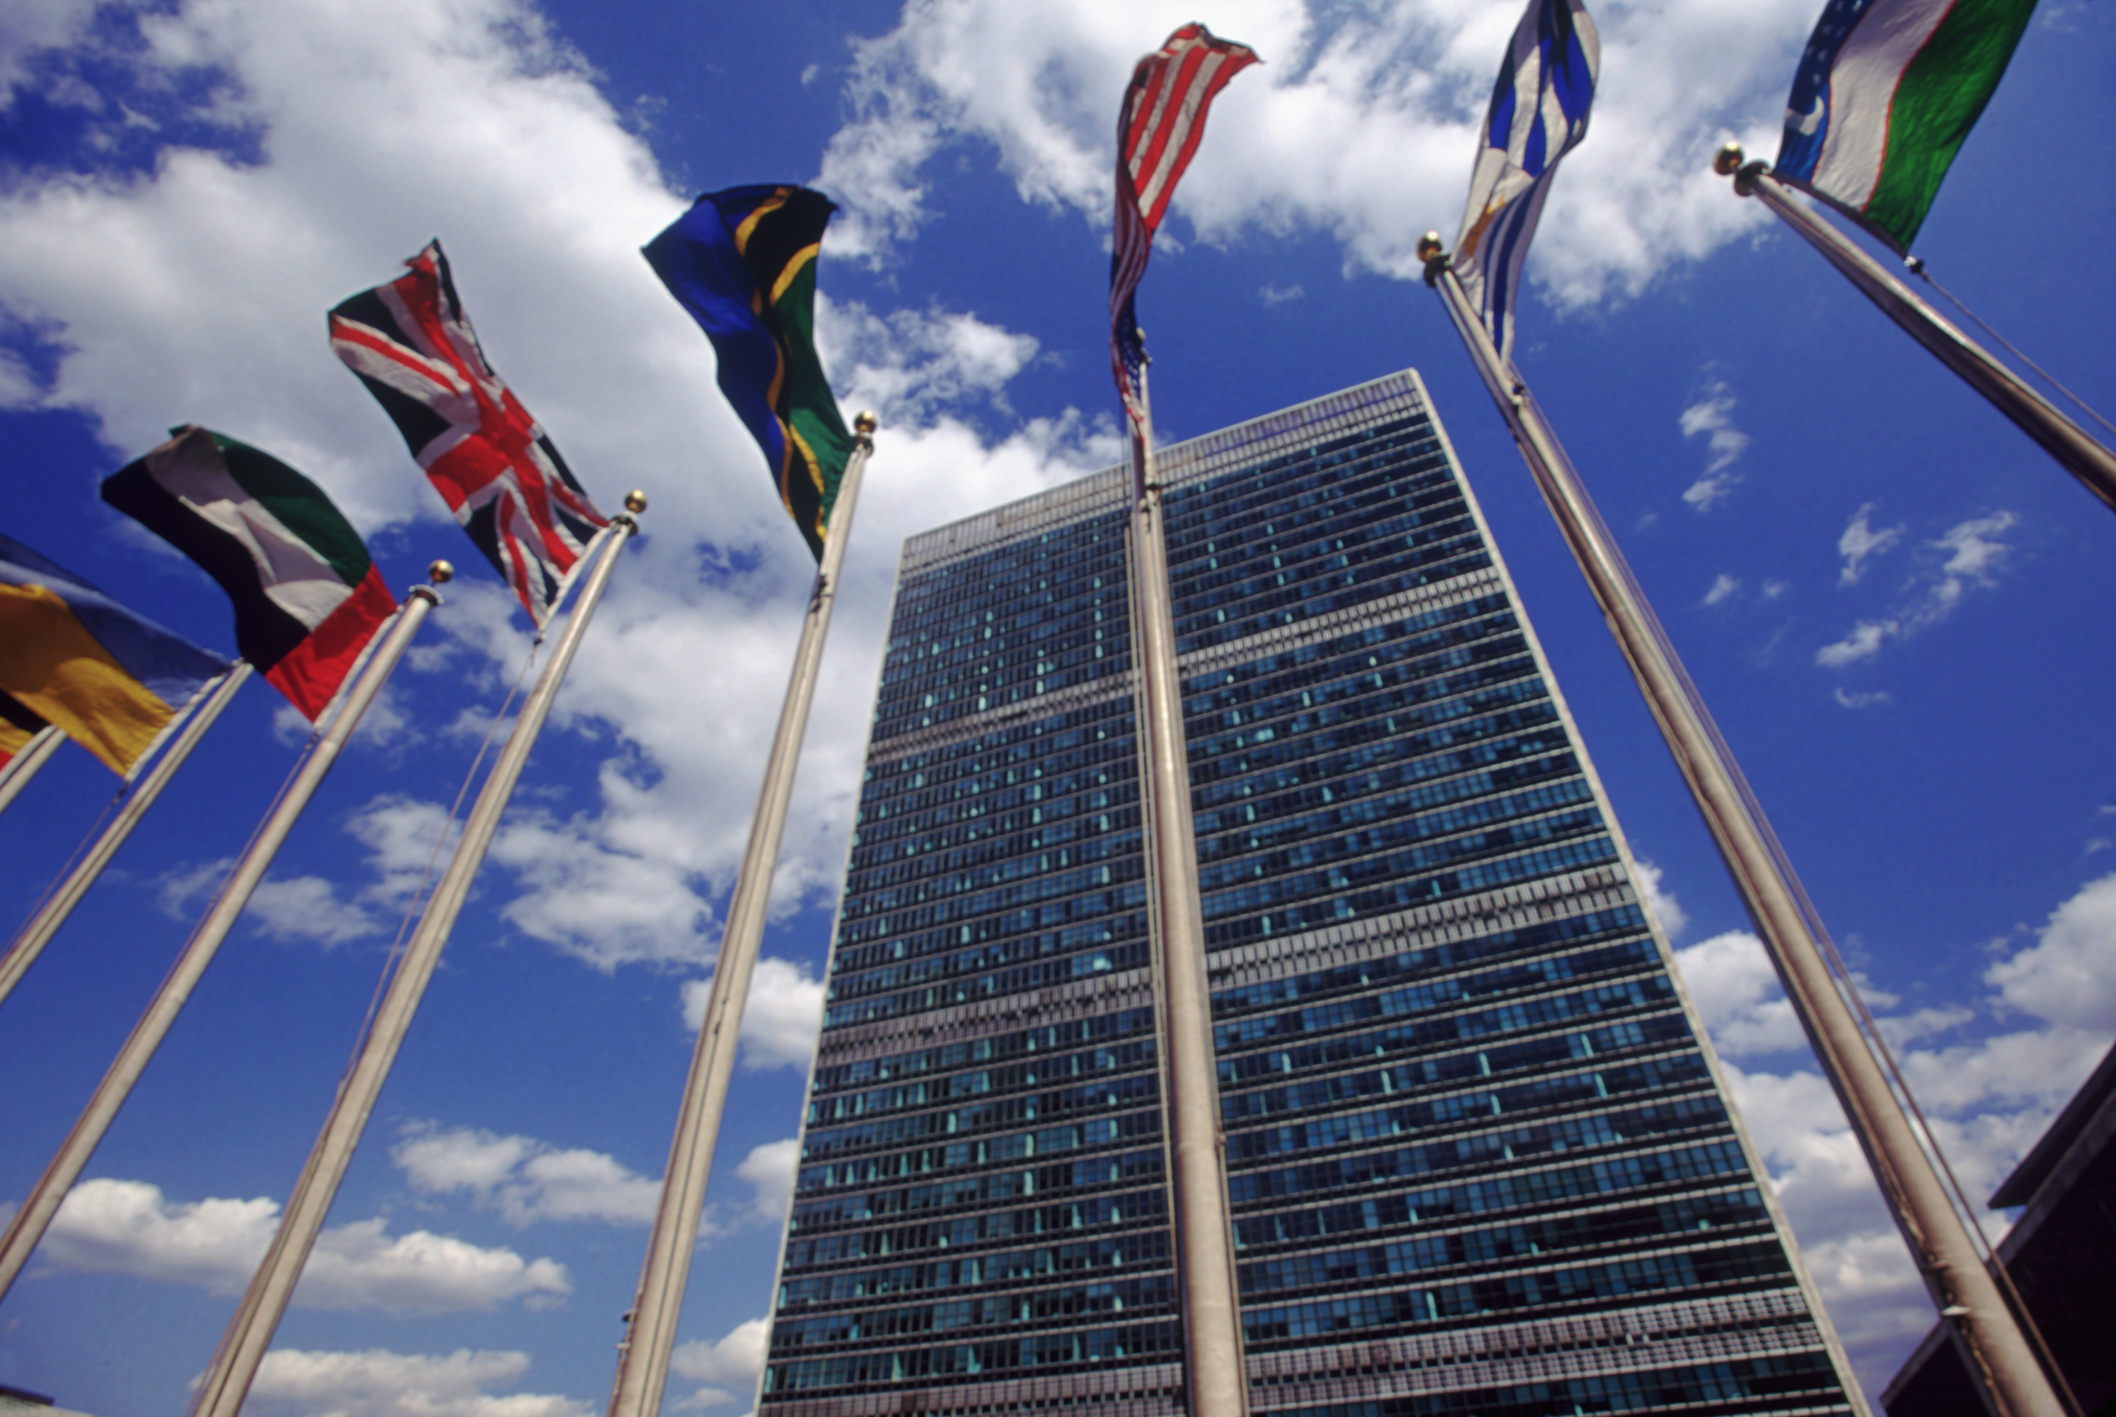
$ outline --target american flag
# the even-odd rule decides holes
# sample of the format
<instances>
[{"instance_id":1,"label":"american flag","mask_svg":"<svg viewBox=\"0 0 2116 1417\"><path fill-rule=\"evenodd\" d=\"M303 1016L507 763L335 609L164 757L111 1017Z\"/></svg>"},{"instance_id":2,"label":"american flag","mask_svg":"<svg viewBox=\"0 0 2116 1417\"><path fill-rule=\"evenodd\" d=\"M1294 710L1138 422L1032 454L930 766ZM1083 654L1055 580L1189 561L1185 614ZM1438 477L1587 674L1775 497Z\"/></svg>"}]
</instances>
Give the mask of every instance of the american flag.
<instances>
[{"instance_id":1,"label":"american flag","mask_svg":"<svg viewBox=\"0 0 2116 1417\"><path fill-rule=\"evenodd\" d=\"M1148 415L1139 391L1144 352L1134 317L1133 297L1148 262L1153 238L1175 188L1200 141L1211 100L1236 73L1259 59L1248 47L1218 39L1202 24L1193 23L1177 28L1160 49L1138 61L1120 112L1116 174L1115 231L1111 278L1112 366L1119 392L1134 423L1144 433Z\"/></svg>"},{"instance_id":2,"label":"american flag","mask_svg":"<svg viewBox=\"0 0 2116 1417\"><path fill-rule=\"evenodd\" d=\"M471 538L517 594L538 627L546 621L568 574L597 530L609 521L594 507L547 435L490 367L457 297L447 257L437 239L407 263L407 275L347 299L329 313L331 345L394 420L408 447Z\"/></svg>"},{"instance_id":3,"label":"american flag","mask_svg":"<svg viewBox=\"0 0 2116 1417\"><path fill-rule=\"evenodd\" d=\"M1581 0L1530 0L1498 75L1473 176L1463 225L1451 265L1503 358L1511 358L1515 310L1523 264L1558 161L1585 137L1599 65L1599 35Z\"/></svg>"}]
</instances>

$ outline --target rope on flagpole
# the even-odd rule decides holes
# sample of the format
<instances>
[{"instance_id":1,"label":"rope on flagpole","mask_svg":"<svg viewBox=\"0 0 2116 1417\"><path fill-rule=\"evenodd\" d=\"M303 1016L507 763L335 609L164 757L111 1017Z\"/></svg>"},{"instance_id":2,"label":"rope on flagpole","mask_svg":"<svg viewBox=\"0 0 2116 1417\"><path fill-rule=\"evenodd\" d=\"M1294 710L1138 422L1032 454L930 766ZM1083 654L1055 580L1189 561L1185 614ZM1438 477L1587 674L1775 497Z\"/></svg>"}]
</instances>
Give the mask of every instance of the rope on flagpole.
<instances>
[{"instance_id":1,"label":"rope on flagpole","mask_svg":"<svg viewBox=\"0 0 2116 1417\"><path fill-rule=\"evenodd\" d=\"M1976 325L2024 365L2089 417L2116 434L2116 426L2091 405L2048 372L1933 277L1922 259L1912 256L1905 261L1906 268L1940 294L1964 316Z\"/></svg>"},{"instance_id":2,"label":"rope on flagpole","mask_svg":"<svg viewBox=\"0 0 2116 1417\"><path fill-rule=\"evenodd\" d=\"M391 943L340 1080L349 1077L371 1032L374 1018L401 959L407 937L419 915L439 857L448 844L449 830L453 827L497 735L536 662L544 637L539 629L520 670L491 721L432 847L417 886L409 897L398 930Z\"/></svg>"}]
</instances>

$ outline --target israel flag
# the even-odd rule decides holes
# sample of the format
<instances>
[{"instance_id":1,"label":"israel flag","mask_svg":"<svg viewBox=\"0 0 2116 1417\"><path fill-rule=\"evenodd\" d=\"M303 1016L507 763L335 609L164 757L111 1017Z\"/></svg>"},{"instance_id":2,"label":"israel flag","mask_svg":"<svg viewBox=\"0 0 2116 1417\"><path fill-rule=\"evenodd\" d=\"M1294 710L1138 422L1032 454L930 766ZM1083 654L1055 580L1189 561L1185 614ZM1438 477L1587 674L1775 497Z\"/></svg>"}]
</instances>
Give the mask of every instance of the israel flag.
<instances>
[{"instance_id":1,"label":"israel flag","mask_svg":"<svg viewBox=\"0 0 2116 1417\"><path fill-rule=\"evenodd\" d=\"M1599 38L1581 0L1531 0L1498 75L1452 266L1468 298L1475 305L1502 358L1511 359L1515 305L1523 265L1557 162L1585 136L1599 63Z\"/></svg>"}]
</instances>

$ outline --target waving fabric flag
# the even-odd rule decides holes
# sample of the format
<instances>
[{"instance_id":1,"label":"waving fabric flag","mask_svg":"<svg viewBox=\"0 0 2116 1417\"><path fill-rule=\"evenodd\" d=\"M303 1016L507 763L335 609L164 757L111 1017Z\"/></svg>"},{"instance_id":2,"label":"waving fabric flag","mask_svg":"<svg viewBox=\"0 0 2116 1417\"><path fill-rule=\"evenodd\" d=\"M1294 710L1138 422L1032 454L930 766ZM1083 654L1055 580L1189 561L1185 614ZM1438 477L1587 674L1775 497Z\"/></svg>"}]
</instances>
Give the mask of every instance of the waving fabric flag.
<instances>
[{"instance_id":1,"label":"waving fabric flag","mask_svg":"<svg viewBox=\"0 0 2116 1417\"><path fill-rule=\"evenodd\" d=\"M127 775L185 706L230 667L229 662L197 647L112 600L90 584L11 539L0 534L0 688L31 713L55 725L121 775Z\"/></svg>"},{"instance_id":2,"label":"waving fabric flag","mask_svg":"<svg viewBox=\"0 0 2116 1417\"><path fill-rule=\"evenodd\" d=\"M4 767L38 733L48 726L45 720L4 692L0 692L0 767Z\"/></svg>"},{"instance_id":3,"label":"waving fabric flag","mask_svg":"<svg viewBox=\"0 0 2116 1417\"><path fill-rule=\"evenodd\" d=\"M356 532L315 484L278 460L233 439L195 426L184 426L170 440L103 482L102 498L182 550L218 581L234 604L237 645L244 657L312 721L321 714L373 635L398 608Z\"/></svg>"},{"instance_id":4,"label":"waving fabric flag","mask_svg":"<svg viewBox=\"0 0 2116 1417\"><path fill-rule=\"evenodd\" d=\"M1585 136L1599 63L1599 37L1580 0L1531 0L1498 76L1473 176L1463 224L1451 265L1503 358L1511 358L1515 307L1523 265L1557 164Z\"/></svg>"},{"instance_id":5,"label":"waving fabric flag","mask_svg":"<svg viewBox=\"0 0 2116 1417\"><path fill-rule=\"evenodd\" d=\"M1862 223L1900 252L1907 252L1952 161L2000 81L2033 11L2034 0L1830 0L1803 54L1791 92L1775 175L1820 197Z\"/></svg>"},{"instance_id":6,"label":"waving fabric flag","mask_svg":"<svg viewBox=\"0 0 2116 1417\"><path fill-rule=\"evenodd\" d=\"M1148 416L1138 391L1144 353L1134 316L1134 296L1150 257L1151 243L1177 184L1200 142L1211 101L1236 73L1259 60L1253 49L1216 38L1203 24L1193 23L1177 28L1160 49L1138 61L1120 111L1117 140L1114 246L1111 271L1112 370L1118 389L1133 422L1143 430Z\"/></svg>"},{"instance_id":7,"label":"waving fabric flag","mask_svg":"<svg viewBox=\"0 0 2116 1417\"><path fill-rule=\"evenodd\" d=\"M542 625L589 540L608 520L594 507L543 430L491 368L458 299L447 260L438 239L406 263L408 275L353 296L329 312L332 347L393 418L409 449L475 543L515 591L536 624Z\"/></svg>"},{"instance_id":8,"label":"waving fabric flag","mask_svg":"<svg viewBox=\"0 0 2116 1417\"><path fill-rule=\"evenodd\" d=\"M843 470L855 446L822 371L813 340L814 271L824 229L837 207L821 194L798 186L748 186L700 196L691 208L643 248L643 254L671 293L705 331L716 352L718 384L763 452L782 501L819 561Z\"/></svg>"}]
</instances>

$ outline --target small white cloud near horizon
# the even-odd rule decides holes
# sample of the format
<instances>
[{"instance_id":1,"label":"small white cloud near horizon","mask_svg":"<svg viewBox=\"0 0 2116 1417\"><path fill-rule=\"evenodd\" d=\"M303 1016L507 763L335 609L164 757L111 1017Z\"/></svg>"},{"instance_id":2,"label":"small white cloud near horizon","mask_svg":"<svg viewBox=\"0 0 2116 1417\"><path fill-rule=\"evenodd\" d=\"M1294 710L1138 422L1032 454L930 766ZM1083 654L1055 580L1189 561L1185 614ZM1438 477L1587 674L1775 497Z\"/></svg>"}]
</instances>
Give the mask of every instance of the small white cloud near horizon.
<instances>
[{"instance_id":1,"label":"small white cloud near horizon","mask_svg":"<svg viewBox=\"0 0 2116 1417\"><path fill-rule=\"evenodd\" d=\"M493 1210L516 1229L547 1221L590 1221L619 1225L650 1225L658 1204L661 1181L634 1173L606 1153L580 1149L560 1149L526 1136L506 1136L471 1128L442 1129L430 1121L406 1122L389 1154L414 1192L426 1195L468 1194L478 1208Z\"/></svg>"},{"instance_id":2,"label":"small white cloud near horizon","mask_svg":"<svg viewBox=\"0 0 2116 1417\"><path fill-rule=\"evenodd\" d=\"M742 1066L759 1071L780 1068L809 1069L821 1025L825 991L823 981L812 976L806 965L774 957L763 957L756 963L742 1017ZM686 1028L695 1033L702 1025L712 983L709 977L685 981L680 994L680 1007Z\"/></svg>"},{"instance_id":3,"label":"small white cloud near horizon","mask_svg":"<svg viewBox=\"0 0 2116 1417\"><path fill-rule=\"evenodd\" d=\"M700 1409L747 1401L753 1396L768 1347L770 1326L768 1317L744 1321L717 1341L693 1340L675 1348L670 1357L670 1373L675 1377L704 1385L678 1405L679 1410Z\"/></svg>"},{"instance_id":4,"label":"small white cloud near horizon","mask_svg":"<svg viewBox=\"0 0 2116 1417\"><path fill-rule=\"evenodd\" d=\"M244 1407L259 1417L589 1417L596 1410L587 1402L552 1394L513 1393L495 1395L489 1389L515 1387L531 1365L525 1352L458 1349L446 1355L401 1354L382 1349L336 1352L276 1348L265 1355Z\"/></svg>"},{"instance_id":5,"label":"small white cloud near horizon","mask_svg":"<svg viewBox=\"0 0 2116 1417\"><path fill-rule=\"evenodd\" d=\"M277 1231L280 1207L275 1199L209 1199L188 1203L169 1202L155 1184L99 1177L75 1186L62 1203L38 1252L39 1259L59 1269L83 1273L117 1273L162 1282L199 1286L216 1296L241 1293ZM386 1220L379 1217L330 1227L320 1234L293 1299L297 1307L338 1310L374 1309L395 1313L483 1310L519 1300L531 1308L554 1306L572 1291L565 1266L549 1258L526 1260L509 1248L485 1248L422 1230L391 1237Z\"/></svg>"}]
</instances>

